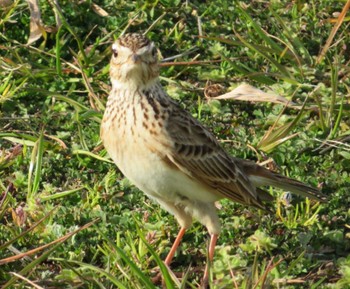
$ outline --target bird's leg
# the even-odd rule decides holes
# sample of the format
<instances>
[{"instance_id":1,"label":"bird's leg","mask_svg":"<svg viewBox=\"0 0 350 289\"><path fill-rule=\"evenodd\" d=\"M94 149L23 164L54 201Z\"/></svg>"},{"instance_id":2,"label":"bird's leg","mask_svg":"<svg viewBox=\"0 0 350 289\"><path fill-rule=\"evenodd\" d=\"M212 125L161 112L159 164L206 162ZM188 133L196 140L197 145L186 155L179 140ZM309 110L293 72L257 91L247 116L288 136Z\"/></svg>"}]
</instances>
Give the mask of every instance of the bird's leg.
<instances>
[{"instance_id":1,"label":"bird's leg","mask_svg":"<svg viewBox=\"0 0 350 289\"><path fill-rule=\"evenodd\" d=\"M181 241L184 234L185 234L186 228L182 227L181 228L171 248L171 249L168 254L164 262L168 267L171 263L175 253Z\"/></svg>"},{"instance_id":2,"label":"bird's leg","mask_svg":"<svg viewBox=\"0 0 350 289\"><path fill-rule=\"evenodd\" d=\"M208 252L208 262L206 265L203 278L203 288L207 288L208 287L209 275L209 267L211 264L213 260L216 243L218 238L218 234L211 234L211 235Z\"/></svg>"},{"instance_id":3,"label":"bird's leg","mask_svg":"<svg viewBox=\"0 0 350 289\"><path fill-rule=\"evenodd\" d=\"M164 262L167 265L165 266L170 266L171 263L177 249L179 245L186 230L186 228L185 227L181 227L181 228L170 250ZM157 284L162 280L162 283L165 281L163 280L162 279L162 276L160 271L152 280L153 283Z\"/></svg>"}]
</instances>

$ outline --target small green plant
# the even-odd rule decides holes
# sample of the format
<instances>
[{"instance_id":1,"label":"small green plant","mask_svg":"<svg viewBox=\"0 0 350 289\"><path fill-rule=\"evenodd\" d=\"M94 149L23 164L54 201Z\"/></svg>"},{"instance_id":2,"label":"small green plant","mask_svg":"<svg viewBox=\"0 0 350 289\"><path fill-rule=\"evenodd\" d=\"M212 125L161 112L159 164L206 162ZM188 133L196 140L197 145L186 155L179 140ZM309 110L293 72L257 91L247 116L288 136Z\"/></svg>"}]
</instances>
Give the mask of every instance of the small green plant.
<instances>
[{"instance_id":1,"label":"small green plant","mask_svg":"<svg viewBox=\"0 0 350 289\"><path fill-rule=\"evenodd\" d=\"M286 203L282 198L277 201L277 208L276 213L280 220L286 227L290 229L294 229L300 226L304 226L306 227L314 225L318 220L319 213L321 209L320 203L313 203L310 199L306 198L304 202L297 203L294 208L292 205Z\"/></svg>"},{"instance_id":2,"label":"small green plant","mask_svg":"<svg viewBox=\"0 0 350 289\"><path fill-rule=\"evenodd\" d=\"M343 259L339 262L340 268L339 272L341 275L340 279L338 281L335 286L335 288L344 288L350 284L350 261L348 256L347 258Z\"/></svg>"}]
</instances>

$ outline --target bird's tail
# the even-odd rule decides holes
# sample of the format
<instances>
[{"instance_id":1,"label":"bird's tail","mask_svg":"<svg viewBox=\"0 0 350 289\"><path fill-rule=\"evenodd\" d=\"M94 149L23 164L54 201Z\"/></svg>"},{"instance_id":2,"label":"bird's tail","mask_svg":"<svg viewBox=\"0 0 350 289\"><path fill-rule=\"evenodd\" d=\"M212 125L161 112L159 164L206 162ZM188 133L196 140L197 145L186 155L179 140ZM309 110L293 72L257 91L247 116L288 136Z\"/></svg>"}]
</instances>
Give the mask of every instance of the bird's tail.
<instances>
[{"instance_id":1,"label":"bird's tail","mask_svg":"<svg viewBox=\"0 0 350 289\"><path fill-rule=\"evenodd\" d=\"M299 181L282 175L271 171L260 166L252 162L245 161L240 163L244 171L248 176L249 180L258 188L262 186L270 186L277 187L290 192L295 193L299 195L317 200L323 202L327 201L327 196L321 193L319 189L310 186Z\"/></svg>"}]
</instances>

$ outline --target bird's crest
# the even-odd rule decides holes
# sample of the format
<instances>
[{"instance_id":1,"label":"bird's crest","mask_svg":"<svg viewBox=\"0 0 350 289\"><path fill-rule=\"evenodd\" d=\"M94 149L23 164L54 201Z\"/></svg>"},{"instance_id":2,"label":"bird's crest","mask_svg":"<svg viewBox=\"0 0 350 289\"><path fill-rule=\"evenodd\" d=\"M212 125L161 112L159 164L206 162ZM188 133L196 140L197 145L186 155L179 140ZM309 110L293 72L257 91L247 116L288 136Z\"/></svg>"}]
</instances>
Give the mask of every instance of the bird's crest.
<instances>
[{"instance_id":1,"label":"bird's crest","mask_svg":"<svg viewBox=\"0 0 350 289\"><path fill-rule=\"evenodd\" d=\"M135 33L130 33L120 37L118 40L118 44L121 46L122 46L126 47L135 52L141 48L146 46L150 44L150 40L145 36L141 34Z\"/></svg>"}]
</instances>

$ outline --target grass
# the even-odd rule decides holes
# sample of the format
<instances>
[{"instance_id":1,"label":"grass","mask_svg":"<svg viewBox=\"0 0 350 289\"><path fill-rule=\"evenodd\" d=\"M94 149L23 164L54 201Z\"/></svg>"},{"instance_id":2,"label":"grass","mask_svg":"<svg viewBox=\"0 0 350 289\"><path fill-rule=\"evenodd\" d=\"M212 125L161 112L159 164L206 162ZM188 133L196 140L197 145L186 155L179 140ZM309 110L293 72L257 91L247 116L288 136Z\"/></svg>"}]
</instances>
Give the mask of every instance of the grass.
<instances>
[{"instance_id":1,"label":"grass","mask_svg":"<svg viewBox=\"0 0 350 289\"><path fill-rule=\"evenodd\" d=\"M169 272L162 263L178 230L176 221L129 183L110 161L99 140L99 127L109 89L108 64L112 40L125 31L144 32L159 45L164 58L182 53L181 65L164 65L161 70L162 82L169 94L210 128L233 155L262 162L271 168L320 188L330 199L325 205L294 197L285 192L271 191L277 201L270 206L271 214L222 200L220 214L223 226L211 272L211 288L346 288L350 282L350 216L348 191L350 182L349 121L349 19L346 15L335 32L336 16L349 4L344 1L254 1L234 3L222 0L213 2L164 0L160 1L61 1L59 8L51 1L40 1L42 27L37 40L27 45L35 31L30 32L30 12L26 2L12 1L0 8L0 283L3 288L160 288L151 281L160 270L168 288L197 288L204 268L208 238L204 228L197 223L188 231ZM264 91L271 91L292 101L298 106L285 108L282 104L205 100L203 89L221 87L228 91L244 81Z\"/></svg>"}]
</instances>

